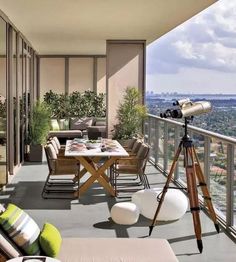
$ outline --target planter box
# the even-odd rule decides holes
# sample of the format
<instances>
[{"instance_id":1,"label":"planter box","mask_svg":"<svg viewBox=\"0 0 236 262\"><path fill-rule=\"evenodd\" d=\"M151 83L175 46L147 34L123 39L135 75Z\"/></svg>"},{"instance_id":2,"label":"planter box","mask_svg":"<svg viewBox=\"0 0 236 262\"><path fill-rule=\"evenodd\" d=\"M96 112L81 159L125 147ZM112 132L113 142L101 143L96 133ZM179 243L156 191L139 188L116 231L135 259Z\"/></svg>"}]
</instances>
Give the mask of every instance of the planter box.
<instances>
[{"instance_id":1,"label":"planter box","mask_svg":"<svg viewBox=\"0 0 236 262\"><path fill-rule=\"evenodd\" d=\"M29 152L29 161L32 162L42 162L43 154L43 149L42 145L30 145Z\"/></svg>"}]
</instances>

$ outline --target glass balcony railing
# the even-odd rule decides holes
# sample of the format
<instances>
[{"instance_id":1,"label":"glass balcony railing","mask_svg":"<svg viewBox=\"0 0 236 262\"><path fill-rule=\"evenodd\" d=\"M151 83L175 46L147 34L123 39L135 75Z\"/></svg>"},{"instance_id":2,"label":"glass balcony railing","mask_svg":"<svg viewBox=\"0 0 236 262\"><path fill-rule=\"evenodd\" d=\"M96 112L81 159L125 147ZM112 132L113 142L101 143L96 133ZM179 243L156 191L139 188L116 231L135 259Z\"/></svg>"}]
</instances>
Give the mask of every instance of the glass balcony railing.
<instances>
[{"instance_id":1,"label":"glass balcony railing","mask_svg":"<svg viewBox=\"0 0 236 262\"><path fill-rule=\"evenodd\" d=\"M219 219L223 226L225 226L226 230L235 234L236 230L236 156L235 151L236 143L236 139L215 133L189 125L188 132L193 141L199 160L201 166L204 173L206 182L212 198L212 201ZM174 156L184 132L182 123L173 120L165 119L152 115L148 115L144 125L144 132L146 141L153 147L150 154L150 161L167 175L170 169ZM181 186L186 186L186 179L183 154L180 154L179 160L173 177L175 182Z\"/></svg>"}]
</instances>

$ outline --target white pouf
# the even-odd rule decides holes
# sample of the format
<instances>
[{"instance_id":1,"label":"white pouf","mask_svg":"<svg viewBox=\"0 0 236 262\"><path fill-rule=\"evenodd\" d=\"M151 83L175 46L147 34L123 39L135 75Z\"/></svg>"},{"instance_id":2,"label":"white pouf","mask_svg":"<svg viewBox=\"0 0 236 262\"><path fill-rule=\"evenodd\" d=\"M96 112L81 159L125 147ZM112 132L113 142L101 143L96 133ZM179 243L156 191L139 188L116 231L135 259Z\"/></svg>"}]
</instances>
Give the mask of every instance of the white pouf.
<instances>
[{"instance_id":1,"label":"white pouf","mask_svg":"<svg viewBox=\"0 0 236 262\"><path fill-rule=\"evenodd\" d=\"M114 222L118 224L127 225L131 225L137 222L140 214L139 209L135 203L127 202L119 202L121 203L116 203L111 209L111 217Z\"/></svg>"},{"instance_id":2,"label":"white pouf","mask_svg":"<svg viewBox=\"0 0 236 262\"><path fill-rule=\"evenodd\" d=\"M184 193L179 190L175 189L168 189L161 207L160 211L158 215L157 220L162 221L176 220L181 218L186 212L188 207L188 200ZM147 189L138 191L132 195L132 202L136 204L139 208L142 215L149 219L153 219L158 205L157 196L162 192L162 188L155 188L151 189ZM161 194L159 197L160 198Z\"/></svg>"}]
</instances>

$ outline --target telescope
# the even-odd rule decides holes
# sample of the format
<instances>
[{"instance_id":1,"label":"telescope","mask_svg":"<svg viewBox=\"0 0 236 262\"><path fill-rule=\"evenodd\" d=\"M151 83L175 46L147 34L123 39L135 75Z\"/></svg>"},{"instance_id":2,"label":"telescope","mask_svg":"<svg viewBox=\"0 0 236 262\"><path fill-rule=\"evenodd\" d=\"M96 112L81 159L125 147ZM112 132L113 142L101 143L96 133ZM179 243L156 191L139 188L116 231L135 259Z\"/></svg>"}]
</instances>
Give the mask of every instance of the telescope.
<instances>
[{"instance_id":1,"label":"telescope","mask_svg":"<svg viewBox=\"0 0 236 262\"><path fill-rule=\"evenodd\" d=\"M173 107L174 105L176 107L172 109L167 109L165 112L160 114L160 117L165 118L183 118L192 117L198 115L204 114L209 112L212 110L212 106L210 102L206 101L202 101L192 102L189 98L185 98L185 99L178 100L173 103Z\"/></svg>"}]
</instances>

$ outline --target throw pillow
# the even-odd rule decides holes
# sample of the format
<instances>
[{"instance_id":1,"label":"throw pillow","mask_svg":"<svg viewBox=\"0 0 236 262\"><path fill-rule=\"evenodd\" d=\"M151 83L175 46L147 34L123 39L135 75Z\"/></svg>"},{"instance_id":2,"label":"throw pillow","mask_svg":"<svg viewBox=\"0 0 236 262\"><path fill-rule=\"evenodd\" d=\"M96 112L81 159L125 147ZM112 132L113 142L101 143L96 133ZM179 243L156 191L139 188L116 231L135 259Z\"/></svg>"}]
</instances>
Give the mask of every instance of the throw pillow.
<instances>
[{"instance_id":1,"label":"throw pillow","mask_svg":"<svg viewBox=\"0 0 236 262\"><path fill-rule=\"evenodd\" d=\"M0 252L1 254L1 250L8 258L13 258L17 257L22 256L22 254L14 243L14 242L9 239L7 235L0 229Z\"/></svg>"},{"instance_id":2,"label":"throw pillow","mask_svg":"<svg viewBox=\"0 0 236 262\"><path fill-rule=\"evenodd\" d=\"M50 123L51 125L51 130L54 131L59 131L60 129L57 119L51 119Z\"/></svg>"},{"instance_id":3,"label":"throw pillow","mask_svg":"<svg viewBox=\"0 0 236 262\"><path fill-rule=\"evenodd\" d=\"M0 224L5 231L9 236L18 246L24 250L27 255L39 255L40 251L38 240L38 237L40 233L40 229L34 220L24 211L13 204L8 204L7 208L6 208L5 212L0 215Z\"/></svg>"},{"instance_id":4,"label":"throw pillow","mask_svg":"<svg viewBox=\"0 0 236 262\"><path fill-rule=\"evenodd\" d=\"M56 257L59 253L62 241L62 239L60 233L56 227L49 223L45 223L43 227L42 231L39 237L39 241L41 248L47 256L54 257Z\"/></svg>"},{"instance_id":5,"label":"throw pillow","mask_svg":"<svg viewBox=\"0 0 236 262\"><path fill-rule=\"evenodd\" d=\"M4 211L5 213L5 208L1 203L0 206L0 213L1 215Z\"/></svg>"},{"instance_id":6,"label":"throw pillow","mask_svg":"<svg viewBox=\"0 0 236 262\"><path fill-rule=\"evenodd\" d=\"M71 118L70 121L70 129L73 130L85 130L87 127L92 125L93 119L91 118L86 117L82 118Z\"/></svg>"}]
</instances>

